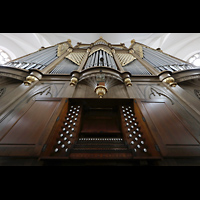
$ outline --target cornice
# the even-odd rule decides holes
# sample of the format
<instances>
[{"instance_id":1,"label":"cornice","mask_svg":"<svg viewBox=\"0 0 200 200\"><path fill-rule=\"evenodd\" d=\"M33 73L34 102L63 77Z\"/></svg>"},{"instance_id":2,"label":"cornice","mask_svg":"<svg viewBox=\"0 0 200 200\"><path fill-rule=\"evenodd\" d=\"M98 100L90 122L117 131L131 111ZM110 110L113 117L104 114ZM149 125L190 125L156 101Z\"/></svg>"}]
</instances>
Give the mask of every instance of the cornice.
<instances>
[{"instance_id":1,"label":"cornice","mask_svg":"<svg viewBox=\"0 0 200 200\"><path fill-rule=\"evenodd\" d=\"M17 68L13 67L0 66L0 76L7 77L15 79L22 81L24 81L29 74L29 71L27 70Z\"/></svg>"},{"instance_id":2,"label":"cornice","mask_svg":"<svg viewBox=\"0 0 200 200\"><path fill-rule=\"evenodd\" d=\"M173 71L172 75L175 79L177 83L189 80L196 79L200 79L200 68L195 68L197 69L191 69L185 70L174 72Z\"/></svg>"}]
</instances>

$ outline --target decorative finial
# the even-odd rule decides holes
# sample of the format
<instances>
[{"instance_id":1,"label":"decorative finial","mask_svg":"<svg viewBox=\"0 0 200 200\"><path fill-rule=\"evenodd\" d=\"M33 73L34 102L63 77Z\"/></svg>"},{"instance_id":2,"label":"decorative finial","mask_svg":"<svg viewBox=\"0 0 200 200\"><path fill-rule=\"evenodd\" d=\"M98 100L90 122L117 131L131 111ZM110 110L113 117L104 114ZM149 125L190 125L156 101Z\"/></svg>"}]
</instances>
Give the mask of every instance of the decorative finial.
<instances>
[{"instance_id":1,"label":"decorative finial","mask_svg":"<svg viewBox=\"0 0 200 200\"><path fill-rule=\"evenodd\" d=\"M71 44L71 39L68 39L67 42Z\"/></svg>"},{"instance_id":2,"label":"decorative finial","mask_svg":"<svg viewBox=\"0 0 200 200\"><path fill-rule=\"evenodd\" d=\"M134 44L135 43L135 39L133 39L132 41L131 39L131 44Z\"/></svg>"},{"instance_id":3,"label":"decorative finial","mask_svg":"<svg viewBox=\"0 0 200 200\"><path fill-rule=\"evenodd\" d=\"M72 77L70 82L70 86L75 86L77 84L78 80L76 77Z\"/></svg>"},{"instance_id":4,"label":"decorative finial","mask_svg":"<svg viewBox=\"0 0 200 200\"><path fill-rule=\"evenodd\" d=\"M163 82L168 84L168 85L172 87L176 87L177 83L176 83L174 78L172 77L168 77L164 79Z\"/></svg>"},{"instance_id":5,"label":"decorative finial","mask_svg":"<svg viewBox=\"0 0 200 200\"><path fill-rule=\"evenodd\" d=\"M125 77L124 82L126 85L126 86L130 86L128 87L132 86L131 79L130 78L126 78Z\"/></svg>"},{"instance_id":6,"label":"decorative finial","mask_svg":"<svg viewBox=\"0 0 200 200\"><path fill-rule=\"evenodd\" d=\"M103 98L103 96L108 92L108 88L107 90L106 86L102 85L99 85L95 87L94 92L100 97L98 98Z\"/></svg>"},{"instance_id":7,"label":"decorative finial","mask_svg":"<svg viewBox=\"0 0 200 200\"><path fill-rule=\"evenodd\" d=\"M24 80L24 85L27 86L31 85L32 83L38 81L39 80L36 76L30 75L28 77L27 75L25 82Z\"/></svg>"},{"instance_id":8,"label":"decorative finial","mask_svg":"<svg viewBox=\"0 0 200 200\"><path fill-rule=\"evenodd\" d=\"M42 45L41 48L37 51L40 51L46 48L44 46L43 47Z\"/></svg>"}]
</instances>

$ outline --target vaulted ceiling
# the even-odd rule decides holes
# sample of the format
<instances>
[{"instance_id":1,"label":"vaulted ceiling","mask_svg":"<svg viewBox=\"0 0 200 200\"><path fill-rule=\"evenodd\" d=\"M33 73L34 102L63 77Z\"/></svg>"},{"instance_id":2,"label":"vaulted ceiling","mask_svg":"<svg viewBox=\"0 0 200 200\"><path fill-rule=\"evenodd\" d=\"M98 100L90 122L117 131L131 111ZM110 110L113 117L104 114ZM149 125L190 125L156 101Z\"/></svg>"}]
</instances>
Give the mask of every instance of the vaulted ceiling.
<instances>
[{"instance_id":1,"label":"vaulted ceiling","mask_svg":"<svg viewBox=\"0 0 200 200\"><path fill-rule=\"evenodd\" d=\"M153 48L161 48L165 52L181 59L186 60L195 53L200 52L200 33L0 33L0 48L7 52L12 57L10 58L14 59L38 50L42 46L46 47L68 40L66 39L71 39L73 47L79 42L86 43L91 43L97 40L101 36L108 42L117 44L121 43L125 43L126 47L129 47L133 38L136 41L145 44Z\"/></svg>"}]
</instances>

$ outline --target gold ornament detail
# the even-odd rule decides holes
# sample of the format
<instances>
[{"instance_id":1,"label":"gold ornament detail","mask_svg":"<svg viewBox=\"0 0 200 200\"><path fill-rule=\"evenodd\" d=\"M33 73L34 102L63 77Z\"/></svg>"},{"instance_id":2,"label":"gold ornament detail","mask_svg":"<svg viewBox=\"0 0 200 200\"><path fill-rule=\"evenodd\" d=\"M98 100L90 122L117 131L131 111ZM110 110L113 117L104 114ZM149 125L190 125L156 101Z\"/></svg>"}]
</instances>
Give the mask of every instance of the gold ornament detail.
<instances>
[{"instance_id":1,"label":"gold ornament detail","mask_svg":"<svg viewBox=\"0 0 200 200\"><path fill-rule=\"evenodd\" d=\"M127 86L132 86L131 79L130 78L126 78L125 77L124 82L126 85Z\"/></svg>"},{"instance_id":2,"label":"gold ornament detail","mask_svg":"<svg viewBox=\"0 0 200 200\"><path fill-rule=\"evenodd\" d=\"M30 75L31 76L27 76L25 82L24 80L24 85L27 86L31 85L31 83L36 82L34 81L40 80L34 76Z\"/></svg>"},{"instance_id":3,"label":"gold ornament detail","mask_svg":"<svg viewBox=\"0 0 200 200\"><path fill-rule=\"evenodd\" d=\"M113 57L113 56L109 47L102 45L97 45L99 46L95 46L92 48L90 53L89 56L96 52L96 51L101 50L105 51L106 52L111 56Z\"/></svg>"},{"instance_id":4,"label":"gold ornament detail","mask_svg":"<svg viewBox=\"0 0 200 200\"><path fill-rule=\"evenodd\" d=\"M80 65L85 54L85 52L73 52L66 56L66 58L67 58L79 66Z\"/></svg>"},{"instance_id":5,"label":"gold ornament detail","mask_svg":"<svg viewBox=\"0 0 200 200\"><path fill-rule=\"evenodd\" d=\"M94 91L95 91L97 95L101 98L103 98L103 97L108 91L108 89L103 85L99 85L97 86L96 86Z\"/></svg>"},{"instance_id":6,"label":"gold ornament detail","mask_svg":"<svg viewBox=\"0 0 200 200\"><path fill-rule=\"evenodd\" d=\"M168 84L168 85L172 87L176 87L177 83L176 83L174 78L172 77L168 77L164 79L163 82Z\"/></svg>"},{"instance_id":7,"label":"gold ornament detail","mask_svg":"<svg viewBox=\"0 0 200 200\"><path fill-rule=\"evenodd\" d=\"M133 45L133 49L135 53L136 51L136 54L140 56L140 58L143 58L143 50L142 45L136 43Z\"/></svg>"},{"instance_id":8,"label":"gold ornament detail","mask_svg":"<svg viewBox=\"0 0 200 200\"><path fill-rule=\"evenodd\" d=\"M76 77L72 77L70 82L70 86L75 86L77 84L78 80Z\"/></svg>"},{"instance_id":9,"label":"gold ornament detail","mask_svg":"<svg viewBox=\"0 0 200 200\"><path fill-rule=\"evenodd\" d=\"M103 39L103 37L100 37L99 39L94 42L94 46L95 45L101 44L108 45L108 42Z\"/></svg>"},{"instance_id":10,"label":"gold ornament detail","mask_svg":"<svg viewBox=\"0 0 200 200\"><path fill-rule=\"evenodd\" d=\"M59 44L57 50L57 56L60 57L69 47L70 46L66 43L61 43L63 44Z\"/></svg>"},{"instance_id":11,"label":"gold ornament detail","mask_svg":"<svg viewBox=\"0 0 200 200\"><path fill-rule=\"evenodd\" d=\"M136 59L134 56L128 53L116 53L119 59L122 66L124 66L130 63L131 62Z\"/></svg>"}]
</instances>

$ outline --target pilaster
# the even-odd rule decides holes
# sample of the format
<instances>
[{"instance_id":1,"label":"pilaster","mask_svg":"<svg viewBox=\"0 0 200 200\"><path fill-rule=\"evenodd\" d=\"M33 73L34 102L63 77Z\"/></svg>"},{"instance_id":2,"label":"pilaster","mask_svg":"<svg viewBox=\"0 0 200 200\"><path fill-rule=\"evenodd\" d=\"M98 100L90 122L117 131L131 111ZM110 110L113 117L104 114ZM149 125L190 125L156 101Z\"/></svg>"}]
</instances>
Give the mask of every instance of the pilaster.
<instances>
[{"instance_id":1,"label":"pilaster","mask_svg":"<svg viewBox=\"0 0 200 200\"><path fill-rule=\"evenodd\" d=\"M124 70L121 64L121 63L118 58L115 52L115 49L112 49L112 53L115 61L117 65L120 72L124 72Z\"/></svg>"},{"instance_id":2,"label":"pilaster","mask_svg":"<svg viewBox=\"0 0 200 200\"><path fill-rule=\"evenodd\" d=\"M83 68L84 67L86 62L88 58L88 56L91 50L92 49L88 48L84 57L77 71L79 71L80 72Z\"/></svg>"}]
</instances>

